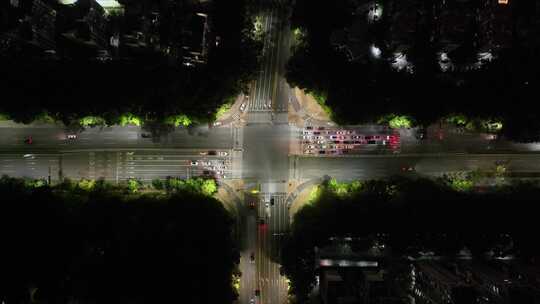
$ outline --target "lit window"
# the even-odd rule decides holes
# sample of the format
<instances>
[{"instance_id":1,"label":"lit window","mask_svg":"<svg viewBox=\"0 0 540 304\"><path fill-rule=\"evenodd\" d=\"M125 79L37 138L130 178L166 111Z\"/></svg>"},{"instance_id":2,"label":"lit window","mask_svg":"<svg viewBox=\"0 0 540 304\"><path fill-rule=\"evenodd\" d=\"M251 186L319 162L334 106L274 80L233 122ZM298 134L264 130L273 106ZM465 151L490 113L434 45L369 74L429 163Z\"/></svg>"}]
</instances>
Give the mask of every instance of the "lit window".
<instances>
[{"instance_id":1,"label":"lit window","mask_svg":"<svg viewBox=\"0 0 540 304\"><path fill-rule=\"evenodd\" d=\"M508 1L510 0L498 0L498 3L501 4L506 4L504 5L508 4Z\"/></svg>"}]
</instances>

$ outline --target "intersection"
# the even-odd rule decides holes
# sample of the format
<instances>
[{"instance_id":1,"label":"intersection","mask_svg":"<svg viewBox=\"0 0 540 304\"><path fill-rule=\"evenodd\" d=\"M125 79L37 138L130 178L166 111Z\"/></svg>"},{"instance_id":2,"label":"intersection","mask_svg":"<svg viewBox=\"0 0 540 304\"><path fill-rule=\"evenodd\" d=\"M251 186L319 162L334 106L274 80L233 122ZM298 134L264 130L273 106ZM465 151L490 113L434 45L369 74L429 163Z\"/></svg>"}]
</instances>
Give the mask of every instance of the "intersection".
<instances>
[{"instance_id":1,"label":"intersection","mask_svg":"<svg viewBox=\"0 0 540 304\"><path fill-rule=\"evenodd\" d=\"M144 131L137 126L88 128L79 134L75 140L67 140L67 132L64 127L48 124L20 125L2 121L0 128L0 173L12 176L50 179L53 183L65 177L77 180L84 178L121 182L133 178L148 182L154 179L170 176L185 178L211 174L222 184L229 184L240 179L247 186L242 189L230 188L240 194L256 188L259 192L254 210L244 204L239 211L241 232L241 277L239 303L281 304L287 301L287 280L279 274L279 261L280 241L291 225L289 208L302 185L313 184L327 176L343 181L389 177L396 174L413 174L435 177L442 173L491 168L496 161L507 161L511 172L540 172L540 147L489 139L481 134L458 134L450 127L430 126L428 140L416 140L412 130L398 130L399 147L390 145L390 138L365 138L390 134L384 127L374 125L364 126L336 127L329 121L311 119L293 95L284 78L285 64L290 52L290 29L284 21L286 14L274 7L263 7L260 13L266 36L261 70L248 95L240 97L232 108L233 114L212 127L204 126L177 129L156 141L143 136ZM292 123L288 118L290 108L304 118L303 123ZM23 143L26 136L33 136L32 145ZM414 167L415 173L404 172L403 168ZM356 153L342 153L353 149ZM298 188L290 189L293 182ZM240 109L245 102L245 110Z\"/></svg>"}]
</instances>

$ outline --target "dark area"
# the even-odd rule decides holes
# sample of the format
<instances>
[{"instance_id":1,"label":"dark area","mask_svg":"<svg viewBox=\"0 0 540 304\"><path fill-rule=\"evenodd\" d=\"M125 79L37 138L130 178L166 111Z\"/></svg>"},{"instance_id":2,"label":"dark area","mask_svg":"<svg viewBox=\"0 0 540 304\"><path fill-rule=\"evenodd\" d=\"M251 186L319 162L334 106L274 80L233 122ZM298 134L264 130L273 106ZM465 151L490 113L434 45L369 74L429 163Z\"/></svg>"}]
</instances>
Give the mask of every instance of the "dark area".
<instances>
[{"instance_id":1,"label":"dark area","mask_svg":"<svg viewBox=\"0 0 540 304\"><path fill-rule=\"evenodd\" d=\"M0 211L3 259L0 263L2 274L0 281L0 300L9 303L141 303L170 302L195 303L229 303L236 297L232 287L232 271L239 258L231 237L232 220L227 212L217 200L188 191L177 191L174 195L157 197L148 195L125 196L106 184L98 181L96 187L90 192L66 183L52 187L44 186L36 188L27 186L24 180L4 177L0 179L0 193L2 200Z\"/></svg>"},{"instance_id":2,"label":"dark area","mask_svg":"<svg viewBox=\"0 0 540 304\"><path fill-rule=\"evenodd\" d=\"M125 1L126 12L123 17L112 16L95 18L85 1L72 8L50 6L57 9L55 25L50 41L54 41L56 50L48 51L34 33L25 39L20 31L35 22L36 9L2 7L2 13L22 16L31 15L29 23L18 24L16 20L6 20L5 32L0 34L3 44L0 48L0 63L3 75L7 76L0 86L4 96L0 111L18 122L29 123L44 113L66 123L88 115L103 116L109 124L117 123L121 114L132 113L148 121L161 120L166 116L181 114L187 115L192 121L205 122L213 120L218 107L246 89L256 70L259 47L249 36L251 25L245 1L227 1L217 0L209 7L194 7L187 1L178 1L171 4L148 1L141 3ZM188 55L201 53L200 49L189 50L195 35L200 41L201 31L187 30L196 26L200 30L201 24L193 24L195 13L202 10L208 15L207 52L203 63L197 64L185 61ZM111 35L120 35L121 46L117 49L99 42ZM92 32L83 34L99 26L105 26L103 34ZM159 24L156 30L148 29L148 22ZM175 48L187 52L176 55L169 51ZM134 40L133 35L145 35L145 39ZM46 58L44 54L54 54L54 59ZM84 20L86 24L76 25L80 20ZM185 43L189 52L180 47Z\"/></svg>"},{"instance_id":3,"label":"dark area","mask_svg":"<svg viewBox=\"0 0 540 304\"><path fill-rule=\"evenodd\" d=\"M483 259L487 251L492 251L495 256L515 255L526 261L534 261L540 253L540 248L536 243L534 233L529 227L536 219L534 202L540 193L540 188L535 184L524 183L505 187L491 193L456 192L439 181L424 179L413 180L401 178L387 180L375 180L363 182L360 190L344 196L336 194L327 184L323 184L320 196L311 204L305 206L295 215L291 233L281 253L283 271L292 282L291 288L294 295L301 301L305 300L308 292L315 283L315 247L320 248L329 245L331 237L368 237L372 243L376 241L383 242L391 249L393 259L399 259L408 256L419 257L419 253L432 251L436 255L451 257L467 246L474 258Z\"/></svg>"},{"instance_id":4,"label":"dark area","mask_svg":"<svg viewBox=\"0 0 540 304\"><path fill-rule=\"evenodd\" d=\"M394 113L411 116L417 124L426 126L455 112L478 118L502 118L504 122L504 134L511 139L523 142L539 141L540 130L537 104L531 98L539 80L537 55L540 45L536 34L539 30L538 13L533 2L523 1L510 1L510 5L500 5L495 1L464 1L459 2L434 0L430 1L377 1L384 11L381 18L372 24L363 24L360 31L357 24L364 18L364 8L370 1L337 0L331 3L300 0L295 2L292 27L301 29L306 35L299 40L287 67L287 81L318 96L326 97L326 104L333 110L333 119L342 124L352 124L375 122L384 115ZM412 71L392 69L394 54L404 48L408 60L412 65ZM443 72L439 66L439 51L448 49L454 43L460 46L447 53L453 64L453 68ZM486 49L496 53L496 58L478 67L475 62L476 54ZM463 32L458 31L459 25L445 16L453 14L459 15L460 9L470 14L470 21L463 21ZM375 59L370 56L370 47L377 44L381 54ZM505 34L505 44L496 44L494 39ZM480 19L485 29L476 24L476 19ZM505 30L498 30L502 25L506 26ZM466 9L459 6L469 5Z\"/></svg>"}]
</instances>

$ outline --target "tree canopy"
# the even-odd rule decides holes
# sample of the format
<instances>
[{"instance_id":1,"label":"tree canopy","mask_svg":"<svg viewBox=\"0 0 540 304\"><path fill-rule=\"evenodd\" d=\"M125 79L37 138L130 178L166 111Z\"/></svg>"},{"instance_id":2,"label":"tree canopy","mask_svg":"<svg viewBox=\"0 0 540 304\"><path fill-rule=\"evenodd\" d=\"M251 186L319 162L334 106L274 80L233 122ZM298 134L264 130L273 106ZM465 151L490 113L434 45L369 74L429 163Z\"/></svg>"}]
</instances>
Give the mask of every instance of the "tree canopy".
<instances>
[{"instance_id":1,"label":"tree canopy","mask_svg":"<svg viewBox=\"0 0 540 304\"><path fill-rule=\"evenodd\" d=\"M42 303L139 303L161 302L204 303L231 303L236 296L232 286L232 272L239 258L232 237L232 219L220 202L209 196L190 191L177 191L169 195L132 194L127 196L117 192L114 187L99 181L89 188L71 183L66 183L53 187L43 184L29 183L19 179L2 177L0 183L3 253L0 265L3 273L0 286L0 299L7 302L30 302L30 298Z\"/></svg>"},{"instance_id":2,"label":"tree canopy","mask_svg":"<svg viewBox=\"0 0 540 304\"><path fill-rule=\"evenodd\" d=\"M0 105L0 112L18 122L28 123L41 117L44 113L56 120L62 121L67 124L88 116L102 117L108 125L121 123L121 116L128 113L149 121L165 119L170 116L183 115L192 121L205 122L213 120L219 107L244 90L256 71L260 46L250 35L252 26L245 1L213 1L209 16L213 23L212 34L220 39L219 45L210 47L206 64L190 67L182 65L171 65L166 57L156 53L104 61L78 59L42 60L16 54L9 54L0 57L3 73L9 76L0 85L6 101Z\"/></svg>"},{"instance_id":3,"label":"tree canopy","mask_svg":"<svg viewBox=\"0 0 540 304\"><path fill-rule=\"evenodd\" d=\"M538 184L518 184L502 187L490 193L465 192L455 190L443 180L413 179L397 177L386 180L371 180L346 184L330 180L320 185L311 201L295 215L290 235L284 246L281 255L284 274L291 280L292 293L300 300L304 299L315 283L315 246L320 248L329 244L331 237L369 237L387 244L396 258L406 255L414 255L422 251L433 251L438 255L454 256L466 246L476 256L482 258L487 251L492 250L501 255L510 253L504 247L508 244L513 244L512 254L517 254L524 258L540 254L534 243L536 239L529 227L535 221L534 206L540 191ZM385 235L384 239L379 239L381 234Z\"/></svg>"},{"instance_id":4,"label":"tree canopy","mask_svg":"<svg viewBox=\"0 0 540 304\"><path fill-rule=\"evenodd\" d=\"M497 58L479 68L443 72L439 66L437 51L443 45L435 30L434 6L437 1L416 1L416 25L409 41L402 42L410 46L404 54L411 65L411 70L393 68L395 47L398 41L393 32L400 28L394 17L403 13L396 9L407 1L381 1L385 11L380 21L370 25L364 24L368 29L360 33L353 20L362 20L361 6L349 0L334 1L330 4L325 2L315 4L306 0L297 0L292 18L293 27L306 34L298 38L294 52L287 65L287 80L291 84L319 96L326 96L325 105L331 107L334 121L343 124L372 123L387 115L407 115L420 125L428 125L457 112L473 118L502 120L504 126L502 131L509 139L524 142L538 141L540 129L536 122L540 120L538 106L529 98L535 94L532 90L538 82L538 61L535 57L540 45L531 35L516 40L508 48L499 50ZM464 49L478 30L472 23L463 41ZM380 58L371 58L369 53L374 44L379 47ZM346 35L353 35L360 40L351 46ZM538 32L539 28L531 25L530 33ZM525 13L516 11L515 19L520 18Z\"/></svg>"}]
</instances>

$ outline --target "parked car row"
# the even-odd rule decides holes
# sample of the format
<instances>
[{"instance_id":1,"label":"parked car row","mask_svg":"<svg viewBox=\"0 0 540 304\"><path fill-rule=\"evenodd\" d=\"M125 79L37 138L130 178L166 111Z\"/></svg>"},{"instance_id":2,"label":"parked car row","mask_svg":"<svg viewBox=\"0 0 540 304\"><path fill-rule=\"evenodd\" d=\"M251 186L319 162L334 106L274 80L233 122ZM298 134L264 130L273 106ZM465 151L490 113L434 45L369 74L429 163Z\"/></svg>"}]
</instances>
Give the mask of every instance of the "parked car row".
<instances>
[{"instance_id":1,"label":"parked car row","mask_svg":"<svg viewBox=\"0 0 540 304\"><path fill-rule=\"evenodd\" d=\"M223 159L198 159L189 161L189 165L192 167L201 167L203 170L203 176L216 176L226 178L226 171L230 169L230 161ZM200 155L205 156L213 156L218 155L224 157L230 154L226 151L219 151L211 150L209 151L205 151L199 152Z\"/></svg>"},{"instance_id":2,"label":"parked car row","mask_svg":"<svg viewBox=\"0 0 540 304\"><path fill-rule=\"evenodd\" d=\"M388 145L391 149L396 150L399 148L400 139L398 134L372 134L368 135L362 134L355 130L331 129L327 129L324 127L311 127L307 126L302 132L301 138L303 146L303 150L305 154L326 154L335 155L348 154L356 152L355 149L359 149L363 145L369 146L374 145L384 146Z\"/></svg>"}]
</instances>

